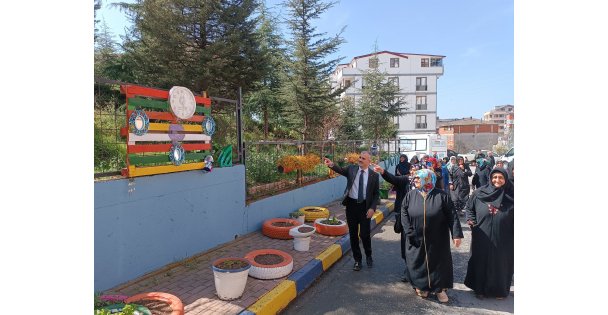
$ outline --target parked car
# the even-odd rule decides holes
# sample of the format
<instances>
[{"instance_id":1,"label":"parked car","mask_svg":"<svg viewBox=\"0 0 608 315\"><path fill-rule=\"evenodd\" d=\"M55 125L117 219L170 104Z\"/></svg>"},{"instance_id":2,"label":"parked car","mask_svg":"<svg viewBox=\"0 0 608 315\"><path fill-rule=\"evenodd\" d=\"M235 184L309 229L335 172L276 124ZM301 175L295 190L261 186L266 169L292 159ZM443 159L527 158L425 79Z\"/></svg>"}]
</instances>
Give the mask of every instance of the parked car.
<instances>
[{"instance_id":1,"label":"parked car","mask_svg":"<svg viewBox=\"0 0 608 315\"><path fill-rule=\"evenodd\" d=\"M468 153L463 153L456 155L458 156L462 156L465 160L465 161L469 162L473 162L474 161L477 154L477 150L472 150Z\"/></svg>"},{"instance_id":2,"label":"parked car","mask_svg":"<svg viewBox=\"0 0 608 315\"><path fill-rule=\"evenodd\" d=\"M513 160L514 156L514 147L513 147L502 156L500 156L500 160L507 161L507 163L509 163Z\"/></svg>"},{"instance_id":3,"label":"parked car","mask_svg":"<svg viewBox=\"0 0 608 315\"><path fill-rule=\"evenodd\" d=\"M453 156L456 156L457 158L458 154L458 153L452 150L448 149L447 152L447 157L449 158Z\"/></svg>"}]
</instances>

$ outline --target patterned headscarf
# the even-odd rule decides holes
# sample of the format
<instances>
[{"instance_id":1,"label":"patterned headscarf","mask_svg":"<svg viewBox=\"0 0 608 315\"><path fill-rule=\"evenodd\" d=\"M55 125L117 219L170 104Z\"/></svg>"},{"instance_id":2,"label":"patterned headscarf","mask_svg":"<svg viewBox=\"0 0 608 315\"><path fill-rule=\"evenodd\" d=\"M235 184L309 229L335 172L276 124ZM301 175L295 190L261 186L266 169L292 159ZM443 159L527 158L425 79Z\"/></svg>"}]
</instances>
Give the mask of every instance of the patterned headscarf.
<instances>
[{"instance_id":1,"label":"patterned headscarf","mask_svg":"<svg viewBox=\"0 0 608 315\"><path fill-rule=\"evenodd\" d=\"M421 188L419 189L423 195L425 195L431 191L435 186L436 180L436 176L434 172L428 169L421 169L416 172L416 176L420 178L420 180Z\"/></svg>"}]
</instances>

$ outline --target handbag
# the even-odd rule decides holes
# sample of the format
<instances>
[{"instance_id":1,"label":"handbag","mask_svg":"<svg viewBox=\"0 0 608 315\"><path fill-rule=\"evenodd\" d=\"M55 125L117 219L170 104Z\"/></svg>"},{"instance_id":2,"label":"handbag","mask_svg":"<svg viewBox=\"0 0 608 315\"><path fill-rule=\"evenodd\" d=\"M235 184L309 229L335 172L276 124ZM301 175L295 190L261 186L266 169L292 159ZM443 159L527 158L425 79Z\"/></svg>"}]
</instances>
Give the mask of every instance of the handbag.
<instances>
[{"instance_id":1,"label":"handbag","mask_svg":"<svg viewBox=\"0 0 608 315\"><path fill-rule=\"evenodd\" d=\"M403 231L403 227L401 223L401 217L400 213L396 213L396 219L394 227L394 232L397 233L401 233Z\"/></svg>"}]
</instances>

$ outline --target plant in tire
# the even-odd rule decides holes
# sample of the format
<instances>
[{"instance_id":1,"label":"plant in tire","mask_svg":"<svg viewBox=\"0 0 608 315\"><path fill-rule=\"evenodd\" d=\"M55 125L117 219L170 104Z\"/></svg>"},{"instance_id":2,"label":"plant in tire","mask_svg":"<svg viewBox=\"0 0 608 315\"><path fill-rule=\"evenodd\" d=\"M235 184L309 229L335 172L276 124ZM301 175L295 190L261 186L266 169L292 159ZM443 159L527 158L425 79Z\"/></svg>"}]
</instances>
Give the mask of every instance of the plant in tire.
<instances>
[{"instance_id":1,"label":"plant in tire","mask_svg":"<svg viewBox=\"0 0 608 315\"><path fill-rule=\"evenodd\" d=\"M321 221L321 223L329 225L340 225L341 223L341 221L336 218L335 215L331 218L329 218L325 220Z\"/></svg>"}]
</instances>

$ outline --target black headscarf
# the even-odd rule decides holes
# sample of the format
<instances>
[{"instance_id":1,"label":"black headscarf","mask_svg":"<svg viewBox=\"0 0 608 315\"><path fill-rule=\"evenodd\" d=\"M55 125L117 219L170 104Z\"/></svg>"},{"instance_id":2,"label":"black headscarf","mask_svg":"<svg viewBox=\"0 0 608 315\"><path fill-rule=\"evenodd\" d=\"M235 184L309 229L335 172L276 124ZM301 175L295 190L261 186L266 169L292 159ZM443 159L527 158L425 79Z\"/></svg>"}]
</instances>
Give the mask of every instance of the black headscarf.
<instances>
[{"instance_id":1,"label":"black headscarf","mask_svg":"<svg viewBox=\"0 0 608 315\"><path fill-rule=\"evenodd\" d=\"M505 180L504 185L499 188L497 188L490 182L486 185L480 188L477 194L477 198L487 204L490 204L498 208L503 204L503 201L510 201L512 204L514 197L514 193L513 186L511 182L508 177L506 170L499 168L494 168L490 173L490 179L492 178L493 174L499 172L504 176Z\"/></svg>"},{"instance_id":2,"label":"black headscarf","mask_svg":"<svg viewBox=\"0 0 608 315\"><path fill-rule=\"evenodd\" d=\"M395 174L397 174L397 170L399 171L400 175L408 175L410 171L410 162L409 164L407 155L403 154L401 154L399 158L404 157L404 161L402 162L400 161L396 166Z\"/></svg>"},{"instance_id":3,"label":"black headscarf","mask_svg":"<svg viewBox=\"0 0 608 315\"><path fill-rule=\"evenodd\" d=\"M414 154L414 155L410 160L410 164L414 165L415 164L419 164L420 162L416 154Z\"/></svg>"}]
</instances>

